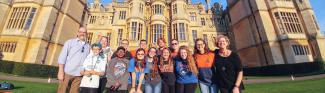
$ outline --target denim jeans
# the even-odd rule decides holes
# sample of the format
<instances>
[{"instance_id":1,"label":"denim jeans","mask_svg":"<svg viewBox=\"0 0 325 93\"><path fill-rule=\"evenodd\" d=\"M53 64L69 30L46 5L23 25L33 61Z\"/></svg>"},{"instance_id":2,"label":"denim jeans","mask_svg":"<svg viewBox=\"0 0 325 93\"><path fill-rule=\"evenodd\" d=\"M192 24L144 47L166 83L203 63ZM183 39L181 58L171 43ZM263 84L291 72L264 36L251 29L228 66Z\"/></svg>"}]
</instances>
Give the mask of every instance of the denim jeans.
<instances>
[{"instance_id":1,"label":"denim jeans","mask_svg":"<svg viewBox=\"0 0 325 93\"><path fill-rule=\"evenodd\" d=\"M162 83L163 82L159 82L159 83L154 85L152 84L146 83L145 86L145 93L161 93Z\"/></svg>"},{"instance_id":2,"label":"denim jeans","mask_svg":"<svg viewBox=\"0 0 325 93\"><path fill-rule=\"evenodd\" d=\"M203 83L199 83L200 88L201 92L202 93L218 93L219 90L216 84L210 85L205 84Z\"/></svg>"}]
</instances>

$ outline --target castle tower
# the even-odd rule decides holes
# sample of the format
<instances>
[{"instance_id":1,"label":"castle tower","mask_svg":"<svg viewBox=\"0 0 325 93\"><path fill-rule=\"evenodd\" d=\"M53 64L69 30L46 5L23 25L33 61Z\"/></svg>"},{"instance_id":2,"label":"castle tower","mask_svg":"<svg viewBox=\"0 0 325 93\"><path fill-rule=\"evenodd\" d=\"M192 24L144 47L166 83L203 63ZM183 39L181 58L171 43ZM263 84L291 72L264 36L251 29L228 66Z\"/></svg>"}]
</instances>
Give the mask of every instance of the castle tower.
<instances>
[{"instance_id":1,"label":"castle tower","mask_svg":"<svg viewBox=\"0 0 325 93\"><path fill-rule=\"evenodd\" d=\"M316 28L317 28L311 20L309 20L313 14L308 0L238 0L227 0L229 6L229 12L231 20L231 29L234 34L235 42L238 52L242 60L244 65L249 67L270 65L279 64L289 64L305 62L312 62L316 58L320 58L313 53L314 48L311 45L310 39L307 33L313 32L317 32ZM318 43L317 46L323 46L323 44ZM308 23L312 23L313 25L305 24ZM320 49L315 51L321 51Z\"/></svg>"},{"instance_id":2,"label":"castle tower","mask_svg":"<svg viewBox=\"0 0 325 93\"><path fill-rule=\"evenodd\" d=\"M137 45L139 40L144 39L145 39L146 32L145 31L146 28L144 27L148 27L145 24L145 4L144 0L130 0L127 2L129 6L129 15L128 15L126 20L127 24L127 36L131 46L130 47L134 48L138 47ZM133 46L134 45L136 46Z\"/></svg>"},{"instance_id":3,"label":"castle tower","mask_svg":"<svg viewBox=\"0 0 325 93\"><path fill-rule=\"evenodd\" d=\"M149 16L150 26L147 27L151 27L148 29L149 33L149 42L153 44L154 46L157 43L159 38L165 38L167 40L171 39L169 37L168 27L170 27L169 21L170 23L169 15L170 15L168 11L167 12L168 5L167 7L167 2L164 0L152 0L151 3L150 7L151 11L149 12L151 12Z\"/></svg>"},{"instance_id":4,"label":"castle tower","mask_svg":"<svg viewBox=\"0 0 325 93\"><path fill-rule=\"evenodd\" d=\"M312 8L310 4L309 0L295 0L294 2L298 12L301 16L300 16L302 19L302 23L306 25L304 26L306 34L306 35L308 39L309 45L311 49L312 53L314 57L314 59L325 59L325 52L322 50L325 50L325 40L324 35L320 33L320 28L316 19L316 17Z\"/></svg>"},{"instance_id":5,"label":"castle tower","mask_svg":"<svg viewBox=\"0 0 325 93\"><path fill-rule=\"evenodd\" d=\"M63 45L66 40L76 37L76 33L78 29L82 23L82 18L84 15L84 11L86 4L86 0L21 0L1 0L0 7L1 7L0 20L0 33L0 46L3 52L4 56L4 60L16 61L17 62L34 63L52 65L56 65L58 56L61 51ZM1 9L8 9L3 12ZM7 14L5 16L3 14ZM7 13L4 12L8 11Z\"/></svg>"}]
</instances>

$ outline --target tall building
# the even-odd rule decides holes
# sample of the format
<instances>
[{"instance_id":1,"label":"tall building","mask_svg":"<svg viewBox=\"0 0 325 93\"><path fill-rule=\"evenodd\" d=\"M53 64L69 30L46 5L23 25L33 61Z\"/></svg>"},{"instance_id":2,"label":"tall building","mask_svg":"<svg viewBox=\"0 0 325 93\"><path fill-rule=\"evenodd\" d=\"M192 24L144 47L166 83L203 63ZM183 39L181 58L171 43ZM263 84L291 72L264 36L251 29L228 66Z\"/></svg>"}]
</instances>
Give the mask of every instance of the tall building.
<instances>
[{"instance_id":1,"label":"tall building","mask_svg":"<svg viewBox=\"0 0 325 93\"><path fill-rule=\"evenodd\" d=\"M57 59L63 45L65 41L73 37L76 37L76 33L78 29L83 22L84 18L86 15L85 8L86 10L86 0L0 0L0 50L4 56L3 60L7 60L19 62L32 63L42 64L53 65L57 64Z\"/></svg>"},{"instance_id":2,"label":"tall building","mask_svg":"<svg viewBox=\"0 0 325 93\"><path fill-rule=\"evenodd\" d=\"M120 44L122 39L128 39L130 42L130 50L137 48L139 40L144 39L148 41L151 46L157 46L157 42L158 38L162 37L169 41L172 39L177 39L181 45L186 45L194 48L194 40L197 38L202 38L207 41L210 48L214 49L213 39L217 34L214 22L212 13L210 9L205 9L205 7L202 3L194 4L189 0L118 0L112 0L112 2L106 5L101 4L101 0L94 0L94 2L90 4L89 9L89 17L87 22L88 36L88 42L93 43L98 42L99 36L109 36L110 40L110 44L113 49L116 49Z\"/></svg>"},{"instance_id":3,"label":"tall building","mask_svg":"<svg viewBox=\"0 0 325 93\"><path fill-rule=\"evenodd\" d=\"M110 46L115 50L120 44L122 39L126 39L130 40L130 49L134 49L138 47L139 40L144 39L148 41L153 46L157 46L156 43L158 38L162 37L169 41L172 39L178 39L181 45L194 46L194 39L199 38L203 38L209 42L209 47L214 49L213 38L217 34L213 19L211 10L205 9L205 5L201 3L196 4L192 4L191 0L112 0L112 3L105 5L101 4L101 0L94 0L91 4L87 5L87 0L0 0L0 50L4 56L3 60L7 60L19 62L53 65L57 65L57 58L65 41L76 36L76 32L81 25L86 25L89 33L87 40L90 43L97 43L100 36L109 36L110 40Z\"/></svg>"},{"instance_id":4,"label":"tall building","mask_svg":"<svg viewBox=\"0 0 325 93\"><path fill-rule=\"evenodd\" d=\"M236 49L245 67L250 67L261 66L279 64L289 64L305 62L312 62L316 59L325 59L325 40L324 36L320 33L320 29L317 22L312 8L310 4L309 0L227 0L228 5L227 10L228 14L230 18L230 31L233 35L234 43L236 45Z\"/></svg>"}]
</instances>

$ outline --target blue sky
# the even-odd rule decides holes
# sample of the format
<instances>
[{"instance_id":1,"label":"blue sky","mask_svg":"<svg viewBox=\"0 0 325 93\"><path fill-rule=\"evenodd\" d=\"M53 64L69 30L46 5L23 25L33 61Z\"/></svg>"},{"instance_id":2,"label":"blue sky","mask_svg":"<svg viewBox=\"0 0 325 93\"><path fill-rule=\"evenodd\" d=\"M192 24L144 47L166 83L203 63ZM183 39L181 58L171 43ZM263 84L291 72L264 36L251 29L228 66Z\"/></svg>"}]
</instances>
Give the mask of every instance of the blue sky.
<instances>
[{"instance_id":1,"label":"blue sky","mask_svg":"<svg viewBox=\"0 0 325 93\"><path fill-rule=\"evenodd\" d=\"M314 10L315 14L317 18L317 22L318 22L321 29L321 31L325 32L325 13L323 9L322 11L322 7L324 9L325 0L310 0L312 6ZM226 1L227 0L211 0L211 4L213 4L215 2L221 2L225 7ZM197 3L197 2L201 2L204 3L204 0L192 0L192 2ZM111 2L111 0L102 0L104 4ZM87 0L90 2L92 2L92 0Z\"/></svg>"}]
</instances>

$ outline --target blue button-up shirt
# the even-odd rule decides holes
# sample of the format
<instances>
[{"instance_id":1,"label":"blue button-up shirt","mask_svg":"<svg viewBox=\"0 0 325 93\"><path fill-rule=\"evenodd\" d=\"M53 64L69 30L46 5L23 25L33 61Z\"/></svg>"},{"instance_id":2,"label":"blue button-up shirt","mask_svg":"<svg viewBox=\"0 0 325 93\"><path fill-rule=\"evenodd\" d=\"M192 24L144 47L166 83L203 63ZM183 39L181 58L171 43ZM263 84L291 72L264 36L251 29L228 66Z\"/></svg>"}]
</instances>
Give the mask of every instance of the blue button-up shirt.
<instances>
[{"instance_id":1,"label":"blue button-up shirt","mask_svg":"<svg viewBox=\"0 0 325 93\"><path fill-rule=\"evenodd\" d=\"M58 59L58 63L60 64L64 64L64 72L67 74L75 76L81 76L80 73L81 70L83 70L82 66L85 59L89 53L90 49L90 45L85 42L80 40L77 38L75 39L71 39L65 42L64 45L63 49L62 49Z\"/></svg>"}]
</instances>

